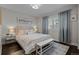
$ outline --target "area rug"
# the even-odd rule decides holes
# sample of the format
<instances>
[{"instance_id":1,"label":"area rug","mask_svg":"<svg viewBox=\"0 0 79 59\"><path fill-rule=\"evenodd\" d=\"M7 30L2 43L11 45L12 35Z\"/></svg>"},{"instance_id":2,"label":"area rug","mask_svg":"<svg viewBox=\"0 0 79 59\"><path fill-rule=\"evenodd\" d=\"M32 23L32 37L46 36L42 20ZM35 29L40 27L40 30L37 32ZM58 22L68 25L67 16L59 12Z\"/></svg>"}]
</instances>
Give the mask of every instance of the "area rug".
<instances>
[{"instance_id":1,"label":"area rug","mask_svg":"<svg viewBox=\"0 0 79 59\"><path fill-rule=\"evenodd\" d=\"M24 51L23 50L19 50L19 51L14 52L9 55L24 55Z\"/></svg>"}]
</instances>

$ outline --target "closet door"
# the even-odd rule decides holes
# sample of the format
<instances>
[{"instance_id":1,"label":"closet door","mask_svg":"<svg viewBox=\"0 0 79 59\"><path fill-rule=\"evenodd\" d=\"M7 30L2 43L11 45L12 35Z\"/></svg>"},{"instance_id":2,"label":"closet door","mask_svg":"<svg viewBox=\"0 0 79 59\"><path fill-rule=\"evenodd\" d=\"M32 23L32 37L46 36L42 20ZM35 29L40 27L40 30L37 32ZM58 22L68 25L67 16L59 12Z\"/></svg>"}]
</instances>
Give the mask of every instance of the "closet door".
<instances>
[{"instance_id":1,"label":"closet door","mask_svg":"<svg viewBox=\"0 0 79 59\"><path fill-rule=\"evenodd\" d=\"M0 56L2 52L2 48L1 37L1 25L0 28Z\"/></svg>"}]
</instances>

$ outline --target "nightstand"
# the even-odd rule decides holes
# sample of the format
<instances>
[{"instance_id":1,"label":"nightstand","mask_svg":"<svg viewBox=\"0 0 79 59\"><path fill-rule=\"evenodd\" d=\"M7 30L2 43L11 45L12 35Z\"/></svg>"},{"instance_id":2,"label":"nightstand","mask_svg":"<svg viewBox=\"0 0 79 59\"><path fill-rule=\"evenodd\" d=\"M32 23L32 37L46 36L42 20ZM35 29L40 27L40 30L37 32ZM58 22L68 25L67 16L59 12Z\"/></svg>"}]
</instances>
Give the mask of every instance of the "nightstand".
<instances>
[{"instance_id":1,"label":"nightstand","mask_svg":"<svg viewBox=\"0 0 79 59\"><path fill-rule=\"evenodd\" d=\"M3 44L7 44L11 43L16 42L16 36L12 35L6 35L4 39L6 39L4 41L6 42Z\"/></svg>"}]
</instances>

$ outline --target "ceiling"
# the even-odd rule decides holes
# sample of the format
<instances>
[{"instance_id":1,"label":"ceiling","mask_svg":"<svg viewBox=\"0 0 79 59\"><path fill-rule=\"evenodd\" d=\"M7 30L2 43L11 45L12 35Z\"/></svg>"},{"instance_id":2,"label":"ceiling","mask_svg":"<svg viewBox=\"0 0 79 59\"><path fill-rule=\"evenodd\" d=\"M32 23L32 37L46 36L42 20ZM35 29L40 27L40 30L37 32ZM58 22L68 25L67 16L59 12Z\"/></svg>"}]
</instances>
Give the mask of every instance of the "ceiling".
<instances>
[{"instance_id":1,"label":"ceiling","mask_svg":"<svg viewBox=\"0 0 79 59\"><path fill-rule=\"evenodd\" d=\"M59 9L60 8L65 7L63 6L68 6L68 4L43 4L40 8L36 10L31 8L32 7L28 4L3 4L1 5L0 6L4 8L5 8L18 12L26 14L30 16L41 16L42 14L42 16L46 15L47 17L46 13L54 12L54 11Z\"/></svg>"}]
</instances>

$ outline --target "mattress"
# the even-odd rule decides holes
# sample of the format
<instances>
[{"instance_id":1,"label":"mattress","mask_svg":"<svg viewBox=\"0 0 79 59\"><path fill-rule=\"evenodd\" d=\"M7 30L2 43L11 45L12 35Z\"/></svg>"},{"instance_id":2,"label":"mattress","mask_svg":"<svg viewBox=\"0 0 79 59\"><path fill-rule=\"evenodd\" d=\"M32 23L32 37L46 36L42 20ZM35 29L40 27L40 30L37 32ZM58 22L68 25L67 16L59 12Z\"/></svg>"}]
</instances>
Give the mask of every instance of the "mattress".
<instances>
[{"instance_id":1,"label":"mattress","mask_svg":"<svg viewBox=\"0 0 79 59\"><path fill-rule=\"evenodd\" d=\"M46 40L49 38L50 38L50 36L46 34L34 33L29 33L28 35L24 34L25 35L18 35L16 36L16 40L21 46L24 50L26 55L27 54L28 54L32 52L33 49L34 51L36 43Z\"/></svg>"}]
</instances>

